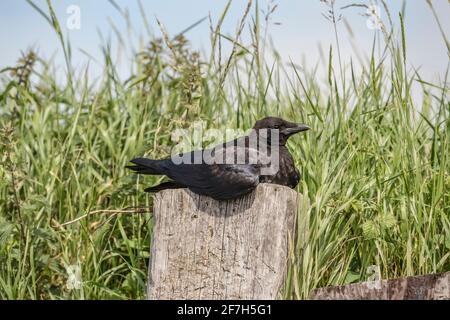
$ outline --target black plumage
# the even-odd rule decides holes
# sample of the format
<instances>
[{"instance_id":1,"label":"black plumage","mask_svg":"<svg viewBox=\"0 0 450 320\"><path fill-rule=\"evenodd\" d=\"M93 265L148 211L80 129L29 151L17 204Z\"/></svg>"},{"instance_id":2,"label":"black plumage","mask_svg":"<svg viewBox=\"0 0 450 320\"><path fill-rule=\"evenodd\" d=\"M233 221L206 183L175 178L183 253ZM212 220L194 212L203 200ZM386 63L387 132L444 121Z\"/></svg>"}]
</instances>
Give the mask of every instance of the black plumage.
<instances>
[{"instance_id":1,"label":"black plumage","mask_svg":"<svg viewBox=\"0 0 450 320\"><path fill-rule=\"evenodd\" d=\"M165 175L172 180L159 185L145 189L146 192L157 192L165 189L188 188L195 193L209 196L218 200L233 199L253 191L259 183L272 183L295 188L300 180L300 174L295 166L293 158L286 147L286 143L289 137L298 132L309 130L307 125L292 123L276 117L268 117L256 122L251 134L220 145L210 149L198 150L182 155L185 159L190 159L192 163L176 163L171 159L156 160L143 158L137 158L130 161L135 165L126 167L140 174L155 175ZM265 171L275 159L274 157L278 157L279 169L269 174ZM216 159L225 160L218 163L212 163L205 160L194 162L194 159L203 159L210 154ZM272 136L275 129L278 135ZM257 137L256 144L251 140Z\"/></svg>"}]
</instances>

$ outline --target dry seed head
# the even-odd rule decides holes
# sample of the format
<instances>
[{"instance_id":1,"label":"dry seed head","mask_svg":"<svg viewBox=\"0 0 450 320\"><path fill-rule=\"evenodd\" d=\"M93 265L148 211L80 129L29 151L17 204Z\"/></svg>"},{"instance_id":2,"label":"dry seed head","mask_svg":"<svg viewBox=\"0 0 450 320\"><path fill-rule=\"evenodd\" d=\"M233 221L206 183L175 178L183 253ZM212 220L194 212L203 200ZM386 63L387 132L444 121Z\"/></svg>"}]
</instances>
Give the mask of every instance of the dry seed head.
<instances>
[{"instance_id":1,"label":"dry seed head","mask_svg":"<svg viewBox=\"0 0 450 320\"><path fill-rule=\"evenodd\" d=\"M16 78L16 80L19 85L27 87L29 84L29 80L31 75L33 71L33 68L37 59L36 53L31 49L29 49L26 54L22 53L22 57L18 61L16 67L12 69L10 73L12 77Z\"/></svg>"}]
</instances>

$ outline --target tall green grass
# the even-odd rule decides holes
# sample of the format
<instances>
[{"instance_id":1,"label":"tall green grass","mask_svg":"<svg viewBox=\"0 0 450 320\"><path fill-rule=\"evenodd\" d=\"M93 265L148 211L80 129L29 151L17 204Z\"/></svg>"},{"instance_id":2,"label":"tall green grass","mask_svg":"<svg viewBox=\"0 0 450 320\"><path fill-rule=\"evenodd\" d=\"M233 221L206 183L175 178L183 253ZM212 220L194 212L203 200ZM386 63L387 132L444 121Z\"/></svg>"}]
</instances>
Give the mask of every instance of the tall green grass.
<instances>
[{"instance_id":1,"label":"tall green grass","mask_svg":"<svg viewBox=\"0 0 450 320\"><path fill-rule=\"evenodd\" d=\"M143 187L157 182L161 177L138 177L123 169L129 160L137 155L161 158L169 155L171 146L170 131L186 127L200 118L211 128L250 128L256 119L270 114L309 124L313 130L290 141L289 147L303 176L298 190L303 196L298 215L299 235L292 243L289 273L281 298L294 299L307 298L312 288L368 280L371 265L379 266L382 278L450 271L450 129L447 78L441 83L430 83L421 79L418 72L408 68L405 31L402 16L398 17L400 29L385 28L380 32L382 56L372 55L367 64L355 65L344 57L335 58L333 46L328 55L328 78L325 86L314 71L284 62L270 45L266 28L271 16L261 16L258 6L248 4L234 36L221 34L221 26L228 12L229 2L218 22L211 21L211 54L206 58L191 48L183 35L168 35L161 23L162 39L150 38L133 63L133 76L121 81L108 44L103 48L103 76L95 86L89 78L87 70L72 70L70 44L65 40L49 0L48 7L39 11L53 27L61 43L66 61L66 81L58 81L56 66L30 52L20 59L17 65L3 70L0 92L0 299L144 299L152 225L151 209L153 197L142 192ZM70 290L66 285L69 265L80 265L83 283L82 290ZM249 23L252 43L244 43L240 38ZM423 101L412 100L413 85L423 92ZM226 55L225 45L232 46Z\"/></svg>"}]
</instances>

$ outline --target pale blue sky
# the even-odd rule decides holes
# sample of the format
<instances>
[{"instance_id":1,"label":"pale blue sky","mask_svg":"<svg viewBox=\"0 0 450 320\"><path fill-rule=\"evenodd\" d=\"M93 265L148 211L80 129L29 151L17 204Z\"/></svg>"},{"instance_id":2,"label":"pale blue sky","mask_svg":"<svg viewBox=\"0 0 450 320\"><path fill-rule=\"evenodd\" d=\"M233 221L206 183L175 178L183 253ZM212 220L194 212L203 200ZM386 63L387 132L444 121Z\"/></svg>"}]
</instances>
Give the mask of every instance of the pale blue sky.
<instances>
[{"instance_id":1,"label":"pale blue sky","mask_svg":"<svg viewBox=\"0 0 450 320\"><path fill-rule=\"evenodd\" d=\"M322 17L322 13L326 11L325 5L318 0L308 0L302 1L287 0L277 1L278 7L271 20L282 24L270 26L270 33L274 43L282 58L288 62L291 57L294 62L301 64L304 58L311 67L318 61L318 43L327 49L334 41L331 24ZM53 0L56 13L62 24L64 34L70 38L73 54L73 65L80 66L87 58L77 49L81 48L101 60L99 48L101 43L98 30L107 38L114 35L108 18L115 23L127 42L125 21L107 0ZM47 58L56 53L56 62L62 63L58 39L46 21L24 0L0 0L0 69L15 64L20 52L30 46L37 48L40 54ZM439 75L443 76L448 64L448 57L446 47L432 14L425 0L406 0L406 13L405 17L409 63L420 68L425 78L430 80ZM188 1L174 0L142 0L148 19L155 34L160 35L159 29L156 23L156 17L163 22L170 34L175 34L210 13L216 23L227 1L223 0L192 0ZM360 15L366 10L359 8L350 8L341 12L352 26L358 45L363 52L370 52L374 31L366 27L366 18ZM131 42L138 44L139 35L145 36L146 32L139 12L138 1L116 0L118 6L128 9L134 28L134 36ZM234 0L223 27L223 33L233 35L246 5L246 1ZM209 47L209 25L206 21L186 34L196 48L205 49ZM446 33L450 37L450 6L448 0L434 0L433 2ZM81 30L68 30L65 23L68 16L66 10L69 5L78 5L81 10ZM344 23L339 23L339 30L342 42L342 57L348 61L354 55ZM388 1L393 20L398 24L398 13L401 9L403 1L399 0ZM34 0L36 4L47 12L46 0ZM339 8L355 1L337 0L335 7ZM268 0L260 0L260 9L266 8ZM360 0L359 3L371 3L365 0ZM386 22L386 16L382 12L382 17Z\"/></svg>"}]
</instances>

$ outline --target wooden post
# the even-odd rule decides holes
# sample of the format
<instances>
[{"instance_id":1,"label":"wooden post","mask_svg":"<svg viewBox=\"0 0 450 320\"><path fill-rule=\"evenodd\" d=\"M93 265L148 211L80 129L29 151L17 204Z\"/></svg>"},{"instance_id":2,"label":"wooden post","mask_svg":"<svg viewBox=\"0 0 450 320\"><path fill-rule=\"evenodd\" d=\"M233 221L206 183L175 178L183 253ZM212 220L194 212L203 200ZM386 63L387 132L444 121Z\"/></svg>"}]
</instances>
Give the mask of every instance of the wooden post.
<instances>
[{"instance_id":1,"label":"wooden post","mask_svg":"<svg viewBox=\"0 0 450 320\"><path fill-rule=\"evenodd\" d=\"M450 272L447 273L426 275L422 276L415 276L377 281L366 282L340 286L321 288L313 290L310 298L317 300L402 300L450 300Z\"/></svg>"},{"instance_id":2,"label":"wooden post","mask_svg":"<svg viewBox=\"0 0 450 320\"><path fill-rule=\"evenodd\" d=\"M299 196L296 191L286 187L270 184L262 184L252 193L239 199L227 201L217 201L208 197L197 195L186 189L166 190L156 194L154 206L154 226L149 269L148 292L148 299L276 299L279 291L284 283L288 257L288 239L294 237L297 204Z\"/></svg>"}]
</instances>

